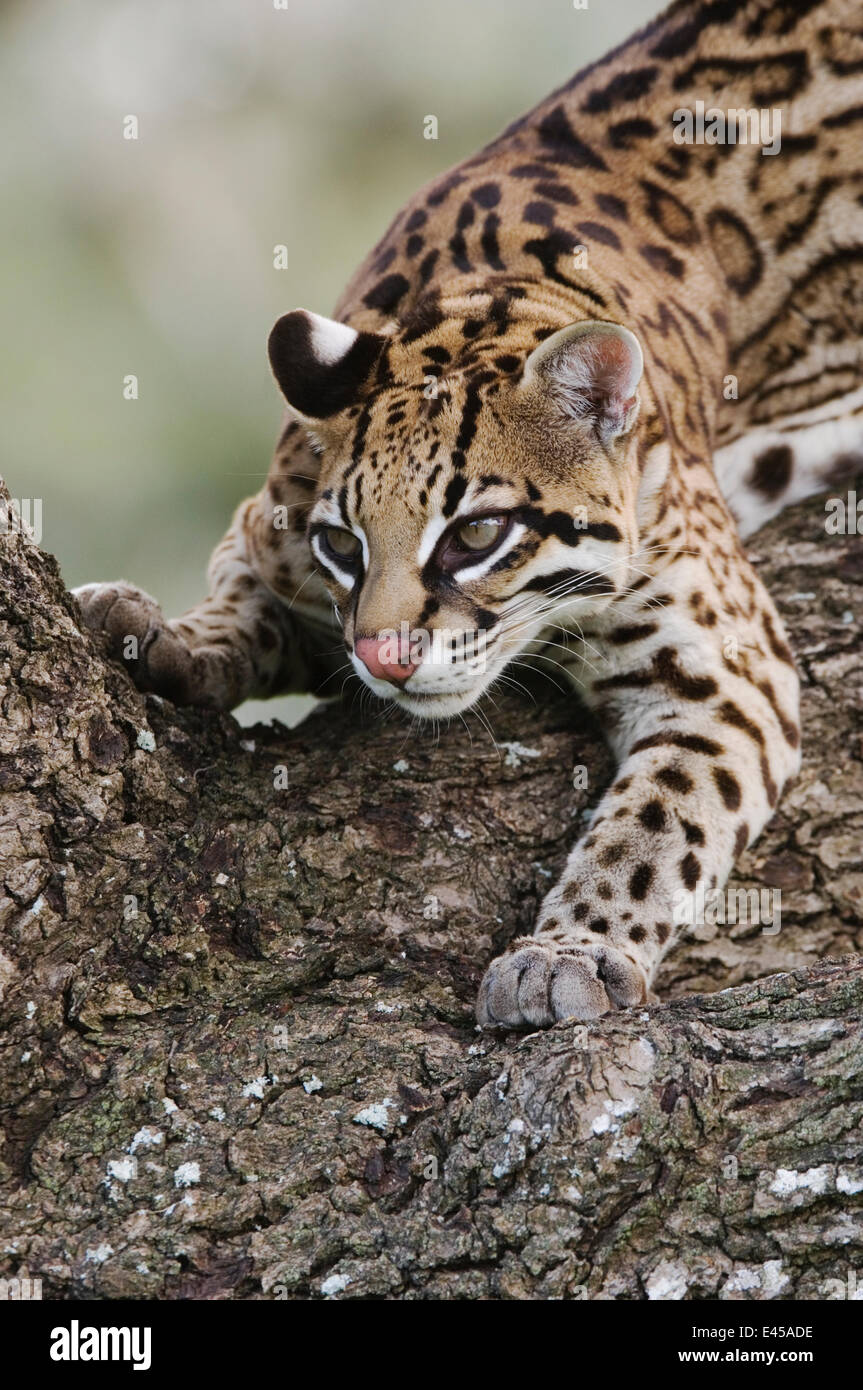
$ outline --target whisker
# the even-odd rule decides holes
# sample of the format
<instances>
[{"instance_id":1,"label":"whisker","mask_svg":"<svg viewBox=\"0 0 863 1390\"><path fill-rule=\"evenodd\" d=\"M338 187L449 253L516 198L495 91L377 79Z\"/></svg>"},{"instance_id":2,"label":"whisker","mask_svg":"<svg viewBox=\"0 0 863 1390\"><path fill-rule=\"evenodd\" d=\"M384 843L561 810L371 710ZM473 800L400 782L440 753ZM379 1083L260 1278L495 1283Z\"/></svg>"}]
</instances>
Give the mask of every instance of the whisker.
<instances>
[{"instance_id":1,"label":"whisker","mask_svg":"<svg viewBox=\"0 0 863 1390\"><path fill-rule=\"evenodd\" d=\"M539 674L555 686L562 693L566 693L566 687L559 684L557 680L548 672L540 670ZM537 674L536 669L527 662L516 658L512 664L531 672Z\"/></svg>"},{"instance_id":2,"label":"whisker","mask_svg":"<svg viewBox=\"0 0 863 1390\"><path fill-rule=\"evenodd\" d=\"M471 748L473 747L473 741L471 732L468 724L461 711L457 712L457 716L463 725L468 735Z\"/></svg>"},{"instance_id":3,"label":"whisker","mask_svg":"<svg viewBox=\"0 0 863 1390\"><path fill-rule=\"evenodd\" d=\"M529 653L529 661L521 662L520 664L529 665L530 661L537 660L545 661L561 670L568 678L574 674L571 670L558 661L541 653ZM595 667L590 668L595 671Z\"/></svg>"},{"instance_id":4,"label":"whisker","mask_svg":"<svg viewBox=\"0 0 863 1390\"><path fill-rule=\"evenodd\" d=\"M351 662L347 661L333 671L321 684L320 690L323 690L324 686L328 683L343 671L353 671L353 666ZM346 676L342 686L342 691L345 685L349 677Z\"/></svg>"},{"instance_id":5,"label":"whisker","mask_svg":"<svg viewBox=\"0 0 863 1390\"><path fill-rule=\"evenodd\" d=\"M523 658L529 662L536 660L543 660L556 665L568 674L573 674L570 667L565 666L560 661L546 655L540 651L532 651L525 649L521 654ZM599 675L599 668L585 657L573 651L571 654L576 662L587 668L595 675ZM548 644L558 646L561 644Z\"/></svg>"},{"instance_id":6,"label":"whisker","mask_svg":"<svg viewBox=\"0 0 863 1390\"><path fill-rule=\"evenodd\" d=\"M491 726L487 718L484 713L478 705L473 705L468 712L473 713L489 736L493 746L497 752L499 761L500 761L500 751Z\"/></svg>"},{"instance_id":7,"label":"whisker","mask_svg":"<svg viewBox=\"0 0 863 1390\"><path fill-rule=\"evenodd\" d=\"M574 598L583 597L577 594L578 585L574 585L571 589L554 596L554 600L542 607L542 602L526 617L519 617L516 623L506 622L511 617L511 613L507 613L501 623L500 629L501 633L511 636L525 630L537 621L546 619L548 615L560 609L564 603L569 602ZM640 591L627 587L616 590L619 595L633 594L640 593ZM646 602L650 607L650 596L644 596Z\"/></svg>"},{"instance_id":8,"label":"whisker","mask_svg":"<svg viewBox=\"0 0 863 1390\"><path fill-rule=\"evenodd\" d=\"M609 565L589 571L579 572L573 579L563 580L540 597L540 601L560 598L567 592L574 593L599 577L606 577L618 562L614 561ZM635 562L653 553L668 553L669 547L664 543L640 548L628 557L626 562L628 567L643 577L654 578L660 577L639 568ZM503 611L503 617L510 617L534 601L532 595L522 595L513 603L512 607ZM683 549L676 553L697 557L697 552ZM635 592L625 587L617 590L618 593Z\"/></svg>"},{"instance_id":9,"label":"whisker","mask_svg":"<svg viewBox=\"0 0 863 1390\"><path fill-rule=\"evenodd\" d=\"M598 669L584 657L582 652L575 650L566 643L556 642L548 638L542 638L543 646L555 647L568 653L576 660L588 666L593 670ZM594 652L601 661L605 655L579 635L577 640ZM542 653L528 653L532 656L538 656ZM566 632L566 629L560 628L560 630ZM554 624L557 629L560 625Z\"/></svg>"},{"instance_id":10,"label":"whisker","mask_svg":"<svg viewBox=\"0 0 863 1390\"><path fill-rule=\"evenodd\" d=\"M574 672L568 671L564 671L568 679L570 690L573 684L583 690L587 689L585 684ZM561 685L553 678L549 672L543 670L539 672L544 678L552 683L559 690L563 693L567 693L567 688ZM531 667L528 662L515 658L511 664L535 672L535 668Z\"/></svg>"},{"instance_id":11,"label":"whisker","mask_svg":"<svg viewBox=\"0 0 863 1390\"><path fill-rule=\"evenodd\" d=\"M315 575L316 571L312 570L306 577L306 578L300 586L287 606L290 611L305 586Z\"/></svg>"},{"instance_id":12,"label":"whisker","mask_svg":"<svg viewBox=\"0 0 863 1390\"><path fill-rule=\"evenodd\" d=\"M524 694L536 705L537 703L536 696L525 685L503 671L494 680L492 688L500 682L510 685ZM524 665L526 664L517 661L512 664Z\"/></svg>"}]
</instances>

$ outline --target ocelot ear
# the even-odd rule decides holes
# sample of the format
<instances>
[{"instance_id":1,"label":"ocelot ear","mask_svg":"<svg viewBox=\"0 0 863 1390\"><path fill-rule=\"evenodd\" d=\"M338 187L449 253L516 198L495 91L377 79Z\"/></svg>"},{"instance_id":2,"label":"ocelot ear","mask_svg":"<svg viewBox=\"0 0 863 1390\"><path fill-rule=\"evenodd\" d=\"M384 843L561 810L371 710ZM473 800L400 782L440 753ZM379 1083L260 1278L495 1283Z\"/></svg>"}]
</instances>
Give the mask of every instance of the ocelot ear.
<instances>
[{"instance_id":1,"label":"ocelot ear","mask_svg":"<svg viewBox=\"0 0 863 1390\"><path fill-rule=\"evenodd\" d=\"M277 321L269 337L268 350L272 370L291 410L301 422L312 428L349 407L361 396L387 340L383 335L356 330L343 323L300 309L286 314Z\"/></svg>"},{"instance_id":2,"label":"ocelot ear","mask_svg":"<svg viewBox=\"0 0 863 1390\"><path fill-rule=\"evenodd\" d=\"M522 387L547 392L567 416L591 425L603 443L610 443L631 429L638 414L637 388L643 372L643 357L639 342L632 332L618 324L602 321L585 321L568 325L542 342L527 359L522 380Z\"/></svg>"}]
</instances>

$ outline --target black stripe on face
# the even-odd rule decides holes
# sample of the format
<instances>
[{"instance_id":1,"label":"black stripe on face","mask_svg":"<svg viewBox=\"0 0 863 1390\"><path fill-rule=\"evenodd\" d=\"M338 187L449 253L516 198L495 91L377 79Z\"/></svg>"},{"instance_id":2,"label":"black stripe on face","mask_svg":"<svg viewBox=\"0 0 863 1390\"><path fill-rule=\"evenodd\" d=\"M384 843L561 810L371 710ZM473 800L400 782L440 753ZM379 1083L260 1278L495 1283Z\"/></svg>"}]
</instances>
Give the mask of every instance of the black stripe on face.
<instances>
[{"instance_id":1,"label":"black stripe on face","mask_svg":"<svg viewBox=\"0 0 863 1390\"><path fill-rule=\"evenodd\" d=\"M463 467L465 463L465 453L475 437L478 419L482 406L482 401L478 385L472 382L467 388L461 422L452 457L453 466L459 468Z\"/></svg>"},{"instance_id":2,"label":"black stripe on face","mask_svg":"<svg viewBox=\"0 0 863 1390\"><path fill-rule=\"evenodd\" d=\"M467 481L463 475L457 475L451 479L446 488L442 509L442 515L448 519L453 516L459 504L467 491Z\"/></svg>"},{"instance_id":3,"label":"black stripe on face","mask_svg":"<svg viewBox=\"0 0 863 1390\"><path fill-rule=\"evenodd\" d=\"M476 628L480 631L488 631L498 624L501 616L488 609L480 607L475 607L474 614Z\"/></svg>"},{"instance_id":4,"label":"black stripe on face","mask_svg":"<svg viewBox=\"0 0 863 1390\"><path fill-rule=\"evenodd\" d=\"M615 524L608 522L591 523L583 530L583 534L587 535L597 540L609 542L620 542L623 538L619 529Z\"/></svg>"},{"instance_id":5,"label":"black stripe on face","mask_svg":"<svg viewBox=\"0 0 863 1390\"><path fill-rule=\"evenodd\" d=\"M552 536L568 546L577 546L583 537L589 536L597 540L618 542L622 540L622 535L617 526L609 522L592 522L583 527L577 527L574 519L568 512L556 511L547 513L537 508L527 508L522 513L525 524L545 539Z\"/></svg>"},{"instance_id":6,"label":"black stripe on face","mask_svg":"<svg viewBox=\"0 0 863 1390\"><path fill-rule=\"evenodd\" d=\"M360 465L364 458L365 443L371 421L371 411L367 405L362 408L358 417L351 448L351 460L344 472L343 477L346 482Z\"/></svg>"},{"instance_id":7,"label":"black stripe on face","mask_svg":"<svg viewBox=\"0 0 863 1390\"><path fill-rule=\"evenodd\" d=\"M600 594L607 595L615 592L615 587L612 581L594 571L584 571L576 569L563 569L537 576L527 582L519 592L535 592L546 593L560 589L562 594L570 589L579 594Z\"/></svg>"}]
</instances>

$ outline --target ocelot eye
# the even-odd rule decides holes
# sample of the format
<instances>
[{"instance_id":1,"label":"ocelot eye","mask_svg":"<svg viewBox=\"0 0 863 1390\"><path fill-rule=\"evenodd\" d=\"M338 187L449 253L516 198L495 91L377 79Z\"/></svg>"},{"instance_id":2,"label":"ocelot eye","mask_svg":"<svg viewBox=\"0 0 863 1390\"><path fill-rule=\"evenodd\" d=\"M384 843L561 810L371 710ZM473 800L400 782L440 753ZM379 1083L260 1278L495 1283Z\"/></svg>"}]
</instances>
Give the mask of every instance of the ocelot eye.
<instances>
[{"instance_id":1,"label":"ocelot eye","mask_svg":"<svg viewBox=\"0 0 863 1390\"><path fill-rule=\"evenodd\" d=\"M333 527L324 529L323 536L325 547L330 550L335 557L348 561L354 561L359 557L361 550L360 540L351 532Z\"/></svg>"},{"instance_id":2,"label":"ocelot eye","mask_svg":"<svg viewBox=\"0 0 863 1390\"><path fill-rule=\"evenodd\" d=\"M493 547L500 539L508 524L508 519L502 515L473 519L466 522L454 532L454 538L459 546L468 551L475 552L484 552Z\"/></svg>"}]
</instances>

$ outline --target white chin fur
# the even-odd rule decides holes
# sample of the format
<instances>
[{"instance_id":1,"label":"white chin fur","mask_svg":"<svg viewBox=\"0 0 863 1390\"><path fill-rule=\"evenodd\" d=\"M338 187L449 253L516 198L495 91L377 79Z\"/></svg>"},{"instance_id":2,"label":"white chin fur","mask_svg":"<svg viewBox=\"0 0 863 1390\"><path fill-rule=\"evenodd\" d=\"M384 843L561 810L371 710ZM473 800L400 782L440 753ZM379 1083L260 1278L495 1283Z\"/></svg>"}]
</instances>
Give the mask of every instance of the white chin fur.
<instances>
[{"instance_id":1,"label":"white chin fur","mask_svg":"<svg viewBox=\"0 0 863 1390\"><path fill-rule=\"evenodd\" d=\"M423 697L419 695L412 697L409 689L396 690L391 687L390 696L398 707L417 717L432 720L453 716L464 711L474 704L482 693L480 688Z\"/></svg>"},{"instance_id":2,"label":"white chin fur","mask_svg":"<svg viewBox=\"0 0 863 1390\"><path fill-rule=\"evenodd\" d=\"M420 718L435 719L454 715L470 707L481 695L485 687L469 687L462 690L450 690L437 693L433 690L426 692L419 689L412 692L410 688L398 687L373 677L355 655L353 661L354 668L364 685L380 698L394 703L399 707Z\"/></svg>"}]
</instances>

